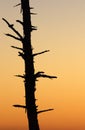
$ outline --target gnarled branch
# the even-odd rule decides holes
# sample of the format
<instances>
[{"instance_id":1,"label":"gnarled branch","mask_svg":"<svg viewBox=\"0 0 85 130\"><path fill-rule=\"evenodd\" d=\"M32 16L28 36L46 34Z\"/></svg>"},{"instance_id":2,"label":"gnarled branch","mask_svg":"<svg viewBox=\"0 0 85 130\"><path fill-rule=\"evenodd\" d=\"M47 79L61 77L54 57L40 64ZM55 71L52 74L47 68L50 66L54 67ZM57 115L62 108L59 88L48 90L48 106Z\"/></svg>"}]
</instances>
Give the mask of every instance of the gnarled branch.
<instances>
[{"instance_id":1,"label":"gnarled branch","mask_svg":"<svg viewBox=\"0 0 85 130\"><path fill-rule=\"evenodd\" d=\"M36 73L35 76L36 78L40 76L40 75L44 73L43 71L40 71Z\"/></svg>"},{"instance_id":2,"label":"gnarled branch","mask_svg":"<svg viewBox=\"0 0 85 130\"><path fill-rule=\"evenodd\" d=\"M50 51L51 50L47 50L37 53L33 54L33 56L35 56L45 53Z\"/></svg>"},{"instance_id":3,"label":"gnarled branch","mask_svg":"<svg viewBox=\"0 0 85 130\"><path fill-rule=\"evenodd\" d=\"M45 72L40 71L42 72L37 72L35 75L35 77L36 79L40 77L53 79L54 78L58 78L55 76L50 76L43 73Z\"/></svg>"},{"instance_id":4,"label":"gnarled branch","mask_svg":"<svg viewBox=\"0 0 85 130\"><path fill-rule=\"evenodd\" d=\"M18 35L21 40L23 39L20 33L13 27L14 25L9 23L5 18L1 18L4 20L2 21L6 21L5 22L8 26L10 29L11 27L11 31L12 30Z\"/></svg>"},{"instance_id":5,"label":"gnarled branch","mask_svg":"<svg viewBox=\"0 0 85 130\"><path fill-rule=\"evenodd\" d=\"M24 53L18 52L20 54L17 56L20 56L24 59L25 58Z\"/></svg>"}]
</instances>

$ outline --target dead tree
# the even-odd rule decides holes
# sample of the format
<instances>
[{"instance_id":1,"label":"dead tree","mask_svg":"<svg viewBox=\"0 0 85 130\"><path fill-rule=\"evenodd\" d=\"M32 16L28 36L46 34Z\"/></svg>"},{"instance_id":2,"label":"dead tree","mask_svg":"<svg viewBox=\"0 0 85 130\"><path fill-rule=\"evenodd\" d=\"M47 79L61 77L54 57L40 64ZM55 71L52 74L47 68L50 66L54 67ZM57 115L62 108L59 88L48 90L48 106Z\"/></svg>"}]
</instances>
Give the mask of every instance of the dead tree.
<instances>
[{"instance_id":1,"label":"dead tree","mask_svg":"<svg viewBox=\"0 0 85 130\"><path fill-rule=\"evenodd\" d=\"M37 30L38 29L34 26L32 26L31 19L31 15L35 15L36 14L31 12L32 7L30 7L29 2L29 0L21 0L21 3L16 5L17 6L21 5L19 6L21 6L22 19L23 17L22 21L18 20L15 21L19 23L22 25L23 29L23 36L16 30L13 24L10 24L7 20L3 18L3 19L11 30L18 36L15 36L11 34L6 34L6 35L19 41L22 43L22 48L21 48L14 46L10 46L13 48L20 50L19 53L18 51L20 58L21 56L24 61L24 65L25 69L24 75L15 75L18 77L24 78L25 95L25 105L19 105L17 104L12 106L26 109L28 122L29 126L29 130L40 130L38 120L38 114L44 112L54 110L52 109L40 110L39 112L38 107L37 105L36 107L36 100L35 95L36 87L36 83L37 79L42 77L43 78L51 78L49 79L58 78L55 76L51 76L47 75L42 71L38 71L40 72L35 73L34 62L34 57L38 55L42 54L49 51L50 50L46 50L38 53L33 54L33 51L31 41L31 33L33 30Z\"/></svg>"}]
</instances>

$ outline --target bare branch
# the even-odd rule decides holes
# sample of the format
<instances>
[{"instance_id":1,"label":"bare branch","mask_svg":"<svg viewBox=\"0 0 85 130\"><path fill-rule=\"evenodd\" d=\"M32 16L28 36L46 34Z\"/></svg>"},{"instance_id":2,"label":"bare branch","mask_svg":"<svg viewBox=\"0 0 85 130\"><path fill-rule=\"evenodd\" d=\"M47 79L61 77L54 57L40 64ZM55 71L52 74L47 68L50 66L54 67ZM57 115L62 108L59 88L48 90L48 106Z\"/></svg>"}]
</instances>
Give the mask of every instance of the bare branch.
<instances>
[{"instance_id":1,"label":"bare branch","mask_svg":"<svg viewBox=\"0 0 85 130\"><path fill-rule=\"evenodd\" d=\"M35 74L35 78L39 78L40 77L53 79L54 78L58 78L55 76L50 76L43 73L45 72L40 71L42 72L38 72Z\"/></svg>"},{"instance_id":2,"label":"bare branch","mask_svg":"<svg viewBox=\"0 0 85 130\"><path fill-rule=\"evenodd\" d=\"M17 56L20 56L24 59L25 58L24 53L18 52L20 54Z\"/></svg>"},{"instance_id":3,"label":"bare branch","mask_svg":"<svg viewBox=\"0 0 85 130\"><path fill-rule=\"evenodd\" d=\"M21 40L23 39L20 33L13 27L14 25L9 23L6 19L2 18L3 20L3 22L4 20L10 29L11 27L11 31L12 30L19 36Z\"/></svg>"},{"instance_id":4,"label":"bare branch","mask_svg":"<svg viewBox=\"0 0 85 130\"><path fill-rule=\"evenodd\" d=\"M5 35L15 39L21 41L21 39L10 34L5 34Z\"/></svg>"},{"instance_id":5,"label":"bare branch","mask_svg":"<svg viewBox=\"0 0 85 130\"><path fill-rule=\"evenodd\" d=\"M22 50L23 52L23 49L15 46L11 46L12 48Z\"/></svg>"},{"instance_id":6,"label":"bare branch","mask_svg":"<svg viewBox=\"0 0 85 130\"><path fill-rule=\"evenodd\" d=\"M51 50L47 50L37 53L33 54L33 56L35 56L45 53L50 51Z\"/></svg>"},{"instance_id":7,"label":"bare branch","mask_svg":"<svg viewBox=\"0 0 85 130\"><path fill-rule=\"evenodd\" d=\"M30 9L34 9L34 7L30 7Z\"/></svg>"},{"instance_id":8,"label":"bare branch","mask_svg":"<svg viewBox=\"0 0 85 130\"><path fill-rule=\"evenodd\" d=\"M25 108L27 107L23 105L19 105L17 104L12 106L20 108Z\"/></svg>"},{"instance_id":9,"label":"bare branch","mask_svg":"<svg viewBox=\"0 0 85 130\"><path fill-rule=\"evenodd\" d=\"M21 23L19 24L23 25L23 22L19 20L16 20L16 22Z\"/></svg>"},{"instance_id":10,"label":"bare branch","mask_svg":"<svg viewBox=\"0 0 85 130\"><path fill-rule=\"evenodd\" d=\"M19 4L15 5L14 7L20 6L21 5L22 6L20 2ZM20 14L22 12L22 8L21 6L21 9Z\"/></svg>"},{"instance_id":11,"label":"bare branch","mask_svg":"<svg viewBox=\"0 0 85 130\"><path fill-rule=\"evenodd\" d=\"M15 7L16 7L22 4L20 3L14 6Z\"/></svg>"},{"instance_id":12,"label":"bare branch","mask_svg":"<svg viewBox=\"0 0 85 130\"><path fill-rule=\"evenodd\" d=\"M37 27L35 26L31 26L31 31L36 30L37 30Z\"/></svg>"},{"instance_id":13,"label":"bare branch","mask_svg":"<svg viewBox=\"0 0 85 130\"><path fill-rule=\"evenodd\" d=\"M37 13L29 13L32 15L37 15Z\"/></svg>"},{"instance_id":14,"label":"bare branch","mask_svg":"<svg viewBox=\"0 0 85 130\"><path fill-rule=\"evenodd\" d=\"M38 77L40 77L53 79L54 78L58 78L55 76L51 76L43 74Z\"/></svg>"},{"instance_id":15,"label":"bare branch","mask_svg":"<svg viewBox=\"0 0 85 130\"><path fill-rule=\"evenodd\" d=\"M13 27L14 25L13 24L9 24L9 22L4 18L1 19L6 22L6 23L9 27Z\"/></svg>"},{"instance_id":16,"label":"bare branch","mask_svg":"<svg viewBox=\"0 0 85 130\"><path fill-rule=\"evenodd\" d=\"M51 111L55 109L45 109L47 110L43 110L36 112L39 114L43 112Z\"/></svg>"},{"instance_id":17,"label":"bare branch","mask_svg":"<svg viewBox=\"0 0 85 130\"><path fill-rule=\"evenodd\" d=\"M15 75L16 77L25 78L25 75Z\"/></svg>"},{"instance_id":18,"label":"bare branch","mask_svg":"<svg viewBox=\"0 0 85 130\"><path fill-rule=\"evenodd\" d=\"M40 75L44 73L43 71L40 71L36 73L35 76L36 78L40 76Z\"/></svg>"}]
</instances>

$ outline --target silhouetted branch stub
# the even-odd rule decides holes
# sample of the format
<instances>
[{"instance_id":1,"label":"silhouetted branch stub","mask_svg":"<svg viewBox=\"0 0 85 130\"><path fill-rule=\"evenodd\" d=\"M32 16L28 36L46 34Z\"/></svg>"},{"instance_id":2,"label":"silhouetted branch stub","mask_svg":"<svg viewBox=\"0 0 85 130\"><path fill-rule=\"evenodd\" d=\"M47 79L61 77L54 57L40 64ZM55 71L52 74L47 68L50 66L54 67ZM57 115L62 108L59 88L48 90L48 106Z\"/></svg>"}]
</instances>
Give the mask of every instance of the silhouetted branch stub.
<instances>
[{"instance_id":1,"label":"silhouetted branch stub","mask_svg":"<svg viewBox=\"0 0 85 130\"><path fill-rule=\"evenodd\" d=\"M15 105L12 106L16 107L21 108L26 108L26 106L22 105L17 105L19 104Z\"/></svg>"},{"instance_id":2,"label":"silhouetted branch stub","mask_svg":"<svg viewBox=\"0 0 85 130\"><path fill-rule=\"evenodd\" d=\"M16 77L25 78L25 75L15 75Z\"/></svg>"},{"instance_id":3,"label":"silhouetted branch stub","mask_svg":"<svg viewBox=\"0 0 85 130\"><path fill-rule=\"evenodd\" d=\"M51 111L55 109L45 109L47 110L43 110L36 112L39 114L45 112Z\"/></svg>"},{"instance_id":4,"label":"silhouetted branch stub","mask_svg":"<svg viewBox=\"0 0 85 130\"><path fill-rule=\"evenodd\" d=\"M51 50L47 50L37 53L33 54L33 56L35 56L45 53L50 51Z\"/></svg>"},{"instance_id":5,"label":"silhouetted branch stub","mask_svg":"<svg viewBox=\"0 0 85 130\"><path fill-rule=\"evenodd\" d=\"M10 34L5 34L5 35L15 39L21 41L21 39Z\"/></svg>"},{"instance_id":6,"label":"silhouetted branch stub","mask_svg":"<svg viewBox=\"0 0 85 130\"><path fill-rule=\"evenodd\" d=\"M23 49L15 46L11 46L12 48L22 50L23 52Z\"/></svg>"}]
</instances>

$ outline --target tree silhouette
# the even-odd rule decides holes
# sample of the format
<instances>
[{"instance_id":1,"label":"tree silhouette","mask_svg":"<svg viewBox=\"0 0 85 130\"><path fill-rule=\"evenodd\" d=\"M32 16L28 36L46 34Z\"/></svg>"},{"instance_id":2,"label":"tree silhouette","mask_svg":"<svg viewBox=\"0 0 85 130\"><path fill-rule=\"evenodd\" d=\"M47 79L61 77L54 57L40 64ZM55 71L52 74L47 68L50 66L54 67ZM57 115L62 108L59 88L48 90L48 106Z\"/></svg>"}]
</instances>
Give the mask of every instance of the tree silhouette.
<instances>
[{"instance_id":1,"label":"tree silhouette","mask_svg":"<svg viewBox=\"0 0 85 130\"><path fill-rule=\"evenodd\" d=\"M8 36L17 40L21 42L22 44L22 48L17 47L15 46L11 46L11 47L19 50L18 54L24 61L24 71L25 69L24 75L15 75L18 77L24 78L25 95L25 105L19 105L17 104L12 106L26 109L28 122L29 126L29 130L40 130L38 120L38 114L44 112L50 111L54 109L39 110L41 111L38 110L38 106L36 104L35 92L36 90L36 82L38 78L51 78L49 79L58 78L55 76L51 76L47 75L42 71L38 71L40 72L35 73L34 62L34 57L38 55L43 54L47 52L49 52L49 50L47 50L40 52L34 54L33 51L31 41L31 34L33 30L37 30L38 29L34 26L32 26L31 19L31 15L35 15L35 13L32 13L31 10L33 9L29 4L29 0L21 0L21 3L20 3L15 6L21 6L22 20L23 21L17 20L15 21L19 23L22 25L23 29L23 36L15 29L14 25L9 23L5 18L2 18L6 23L8 26L17 36L15 36L11 34L6 34L6 36Z\"/></svg>"}]
</instances>

